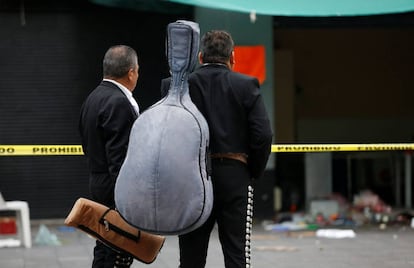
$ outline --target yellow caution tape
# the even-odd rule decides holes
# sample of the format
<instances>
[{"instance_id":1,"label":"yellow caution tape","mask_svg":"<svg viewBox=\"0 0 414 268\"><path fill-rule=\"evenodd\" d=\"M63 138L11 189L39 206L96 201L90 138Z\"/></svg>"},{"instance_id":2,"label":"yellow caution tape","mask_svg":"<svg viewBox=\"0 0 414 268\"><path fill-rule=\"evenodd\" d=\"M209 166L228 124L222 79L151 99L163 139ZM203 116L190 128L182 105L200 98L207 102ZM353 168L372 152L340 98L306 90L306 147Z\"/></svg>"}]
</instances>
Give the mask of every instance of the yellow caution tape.
<instances>
[{"instance_id":1,"label":"yellow caution tape","mask_svg":"<svg viewBox=\"0 0 414 268\"><path fill-rule=\"evenodd\" d=\"M271 145L271 153L277 153L302 152L329 152L352 151L414 151L414 143L386 143L382 144L276 144ZM44 156L67 155L83 155L82 145L0 145L0 156Z\"/></svg>"},{"instance_id":2,"label":"yellow caution tape","mask_svg":"<svg viewBox=\"0 0 414 268\"><path fill-rule=\"evenodd\" d=\"M83 155L82 145L0 145L0 156L44 156L65 155Z\"/></svg>"},{"instance_id":3,"label":"yellow caution tape","mask_svg":"<svg viewBox=\"0 0 414 268\"><path fill-rule=\"evenodd\" d=\"M351 151L405 151L414 150L414 143L385 143L383 144L286 144L272 145L271 152L277 153L282 152L286 153L289 152L328 152Z\"/></svg>"}]
</instances>

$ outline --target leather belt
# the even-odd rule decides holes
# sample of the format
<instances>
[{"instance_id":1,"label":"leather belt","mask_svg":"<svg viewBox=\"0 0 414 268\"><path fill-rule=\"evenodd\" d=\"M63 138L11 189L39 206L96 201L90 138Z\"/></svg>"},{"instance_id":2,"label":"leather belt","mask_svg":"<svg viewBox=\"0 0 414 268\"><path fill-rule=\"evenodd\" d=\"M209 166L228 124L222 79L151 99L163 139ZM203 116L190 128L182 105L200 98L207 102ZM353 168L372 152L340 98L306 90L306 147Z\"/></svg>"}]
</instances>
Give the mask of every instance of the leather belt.
<instances>
[{"instance_id":1,"label":"leather belt","mask_svg":"<svg viewBox=\"0 0 414 268\"><path fill-rule=\"evenodd\" d=\"M215 159L224 158L230 159L237 160L245 164L247 164L247 155L242 153L213 153L215 154L210 154L211 159Z\"/></svg>"}]
</instances>

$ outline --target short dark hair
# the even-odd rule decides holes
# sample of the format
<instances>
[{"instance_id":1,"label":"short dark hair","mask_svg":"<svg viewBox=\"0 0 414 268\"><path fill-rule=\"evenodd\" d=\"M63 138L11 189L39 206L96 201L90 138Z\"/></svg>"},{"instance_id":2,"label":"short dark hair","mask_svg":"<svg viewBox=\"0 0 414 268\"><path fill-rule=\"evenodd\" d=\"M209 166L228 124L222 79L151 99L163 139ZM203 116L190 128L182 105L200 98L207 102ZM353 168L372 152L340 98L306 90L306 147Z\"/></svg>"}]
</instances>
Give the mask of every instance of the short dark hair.
<instances>
[{"instance_id":1,"label":"short dark hair","mask_svg":"<svg viewBox=\"0 0 414 268\"><path fill-rule=\"evenodd\" d=\"M230 58L232 52L234 48L234 42L231 36L228 32L221 30L212 30L205 33L202 38L200 44L200 50L204 63L226 63Z\"/></svg>"},{"instance_id":2,"label":"short dark hair","mask_svg":"<svg viewBox=\"0 0 414 268\"><path fill-rule=\"evenodd\" d=\"M105 77L120 78L126 75L131 68L135 68L138 64L138 59L136 51L130 47L125 45L117 45L109 48L105 54L103 61L103 76Z\"/></svg>"}]
</instances>

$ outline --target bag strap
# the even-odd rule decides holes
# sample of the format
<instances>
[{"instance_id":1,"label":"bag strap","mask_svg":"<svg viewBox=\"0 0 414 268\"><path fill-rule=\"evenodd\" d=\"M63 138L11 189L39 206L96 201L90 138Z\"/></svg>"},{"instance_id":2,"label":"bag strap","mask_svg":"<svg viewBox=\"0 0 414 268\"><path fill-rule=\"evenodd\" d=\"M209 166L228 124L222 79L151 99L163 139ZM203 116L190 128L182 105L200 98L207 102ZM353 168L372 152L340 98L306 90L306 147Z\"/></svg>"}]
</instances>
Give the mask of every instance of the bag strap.
<instances>
[{"instance_id":1,"label":"bag strap","mask_svg":"<svg viewBox=\"0 0 414 268\"><path fill-rule=\"evenodd\" d=\"M105 219L105 216L112 210L113 210L119 214L119 212L111 208L108 208L101 217L99 221L99 223L105 226L106 231L112 230L113 231L127 238L136 242L140 242L139 241L141 237L141 232L142 231L138 230L138 235L132 234L116 226Z\"/></svg>"}]
</instances>

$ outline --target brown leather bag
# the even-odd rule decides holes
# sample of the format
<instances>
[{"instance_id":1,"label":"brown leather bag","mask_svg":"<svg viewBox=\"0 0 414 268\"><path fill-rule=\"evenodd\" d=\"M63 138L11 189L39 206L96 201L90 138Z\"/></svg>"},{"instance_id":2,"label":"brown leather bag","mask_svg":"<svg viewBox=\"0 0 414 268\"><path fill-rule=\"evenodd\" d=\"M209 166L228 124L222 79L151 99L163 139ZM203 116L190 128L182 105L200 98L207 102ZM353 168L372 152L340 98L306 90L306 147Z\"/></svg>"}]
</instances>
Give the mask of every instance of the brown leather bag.
<instances>
[{"instance_id":1,"label":"brown leather bag","mask_svg":"<svg viewBox=\"0 0 414 268\"><path fill-rule=\"evenodd\" d=\"M115 250L128 253L133 256L137 260L147 264L151 263L155 260L163 245L165 237L148 233L140 230L126 222L121 216L118 211L114 210L96 202L83 198L79 198L75 203L71 211L65 220L66 225L75 227L89 234Z\"/></svg>"}]
</instances>

